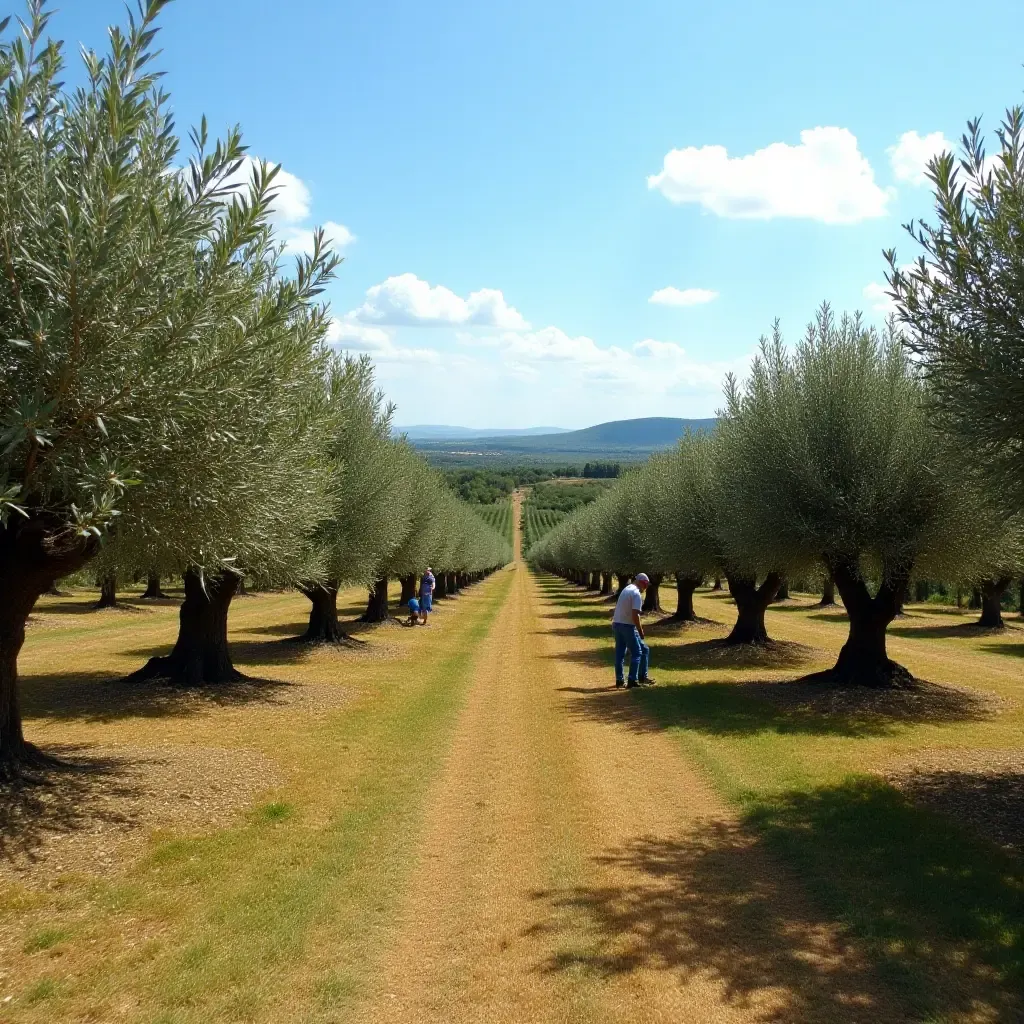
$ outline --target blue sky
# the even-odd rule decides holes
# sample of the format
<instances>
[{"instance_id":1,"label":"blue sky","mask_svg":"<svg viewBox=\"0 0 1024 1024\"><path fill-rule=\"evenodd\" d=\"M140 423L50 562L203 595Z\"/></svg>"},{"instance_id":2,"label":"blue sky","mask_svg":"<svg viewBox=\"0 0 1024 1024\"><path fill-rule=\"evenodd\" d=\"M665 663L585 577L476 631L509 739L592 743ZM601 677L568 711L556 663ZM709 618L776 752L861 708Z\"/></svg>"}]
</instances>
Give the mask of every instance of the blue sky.
<instances>
[{"instance_id":1,"label":"blue sky","mask_svg":"<svg viewBox=\"0 0 1024 1024\"><path fill-rule=\"evenodd\" d=\"M346 256L330 294L337 344L374 355L382 387L398 406L397 422L506 427L540 424L572 427L637 415L705 416L715 412L725 371L742 371L759 338L778 315L789 338L798 337L819 301L881 317L882 249L894 245L907 261L917 254L900 224L931 209L920 173L925 157L945 140L958 140L968 117L983 115L989 128L1024 94L1024 5L1015 0L877 2L679 2L379 0L176 0L162 17L161 59L182 136L205 113L214 131L239 121L253 155L282 164L288 173L279 203L279 230L299 249L313 224L327 224ZM66 0L52 30L69 43L104 47L106 24L124 17L121 0Z\"/></svg>"}]
</instances>

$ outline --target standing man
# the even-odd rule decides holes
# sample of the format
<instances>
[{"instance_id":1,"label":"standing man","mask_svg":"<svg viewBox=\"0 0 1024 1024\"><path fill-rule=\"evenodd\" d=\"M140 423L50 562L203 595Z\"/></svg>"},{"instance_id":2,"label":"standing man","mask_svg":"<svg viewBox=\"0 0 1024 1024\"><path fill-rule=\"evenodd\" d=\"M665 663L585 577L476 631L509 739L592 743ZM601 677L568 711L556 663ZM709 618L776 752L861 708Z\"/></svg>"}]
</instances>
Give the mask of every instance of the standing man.
<instances>
[{"instance_id":1,"label":"standing man","mask_svg":"<svg viewBox=\"0 0 1024 1024\"><path fill-rule=\"evenodd\" d=\"M644 633L640 615L643 603L643 594L650 583L647 574L639 573L634 582L623 587L616 604L613 615L613 630L615 638L615 687L635 688L639 685L651 685L655 682L648 675L650 649L644 641ZM623 679L624 662L627 649L631 655L628 682Z\"/></svg>"},{"instance_id":2,"label":"standing man","mask_svg":"<svg viewBox=\"0 0 1024 1024\"><path fill-rule=\"evenodd\" d=\"M432 596L435 585L435 579L430 567L427 567L422 577L420 585L419 597L421 621L421 624L426 625L428 616L432 609Z\"/></svg>"}]
</instances>

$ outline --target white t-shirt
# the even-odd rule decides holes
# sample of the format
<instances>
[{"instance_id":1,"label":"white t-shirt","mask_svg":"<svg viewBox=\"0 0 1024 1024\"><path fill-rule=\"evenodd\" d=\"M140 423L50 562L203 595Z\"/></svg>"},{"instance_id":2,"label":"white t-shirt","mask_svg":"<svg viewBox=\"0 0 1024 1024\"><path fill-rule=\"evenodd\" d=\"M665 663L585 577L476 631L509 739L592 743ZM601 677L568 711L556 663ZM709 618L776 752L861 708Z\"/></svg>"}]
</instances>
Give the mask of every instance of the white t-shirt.
<instances>
[{"instance_id":1,"label":"white t-shirt","mask_svg":"<svg viewBox=\"0 0 1024 1024\"><path fill-rule=\"evenodd\" d=\"M632 613L634 611L641 612L643 600L640 590L636 585L631 583L624 587L617 601L613 618L613 624L634 624Z\"/></svg>"}]
</instances>

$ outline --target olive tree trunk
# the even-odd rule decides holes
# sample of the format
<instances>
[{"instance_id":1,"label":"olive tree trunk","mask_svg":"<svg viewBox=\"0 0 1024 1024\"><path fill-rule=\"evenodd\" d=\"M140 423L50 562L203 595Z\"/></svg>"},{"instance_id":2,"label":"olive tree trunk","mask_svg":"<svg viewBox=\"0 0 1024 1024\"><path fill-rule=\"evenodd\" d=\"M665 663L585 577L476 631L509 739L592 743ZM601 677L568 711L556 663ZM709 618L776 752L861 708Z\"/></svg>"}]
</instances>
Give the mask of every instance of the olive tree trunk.
<instances>
[{"instance_id":1,"label":"olive tree trunk","mask_svg":"<svg viewBox=\"0 0 1024 1024\"><path fill-rule=\"evenodd\" d=\"M723 589L721 579L720 577L716 576L711 590L714 591L720 591Z\"/></svg>"},{"instance_id":2,"label":"olive tree trunk","mask_svg":"<svg viewBox=\"0 0 1024 1024\"><path fill-rule=\"evenodd\" d=\"M677 573L675 577L677 594L677 609L672 617L673 621L696 621L696 616L693 605L693 595L696 588L700 585L701 579L697 577L690 577Z\"/></svg>"},{"instance_id":3,"label":"olive tree trunk","mask_svg":"<svg viewBox=\"0 0 1024 1024\"><path fill-rule=\"evenodd\" d=\"M336 603L338 590L340 585L338 581L333 580L318 584L300 585L298 589L309 599L312 605L306 632L295 640L314 644L337 643L344 642L347 638L340 625Z\"/></svg>"},{"instance_id":4,"label":"olive tree trunk","mask_svg":"<svg viewBox=\"0 0 1024 1024\"><path fill-rule=\"evenodd\" d=\"M908 670L888 658L886 646L887 626L899 614L909 577L909 567L901 574L885 579L873 598L856 565L848 563L838 563L832 567L832 574L846 609L849 622L849 633L833 671L833 676L847 685L860 685L878 688L903 685L913 680Z\"/></svg>"},{"instance_id":5,"label":"olive tree trunk","mask_svg":"<svg viewBox=\"0 0 1024 1024\"><path fill-rule=\"evenodd\" d=\"M153 572L149 572L147 579L147 586L145 591L141 596L142 599L164 599L168 596L161 590L161 579L159 573Z\"/></svg>"},{"instance_id":6,"label":"olive tree trunk","mask_svg":"<svg viewBox=\"0 0 1024 1024\"><path fill-rule=\"evenodd\" d=\"M445 573L438 571L435 575L435 584L433 594L434 600L448 597L447 584L447 578Z\"/></svg>"},{"instance_id":7,"label":"olive tree trunk","mask_svg":"<svg viewBox=\"0 0 1024 1024\"><path fill-rule=\"evenodd\" d=\"M780 573L772 572L767 575L759 588L755 578L730 574L726 576L730 593L736 603L737 611L737 620L725 643L731 644L766 644L770 642L765 625L765 611L774 598L781 581Z\"/></svg>"},{"instance_id":8,"label":"olive tree trunk","mask_svg":"<svg viewBox=\"0 0 1024 1024\"><path fill-rule=\"evenodd\" d=\"M401 577L401 586L400 607L404 607L408 605L409 600L416 597L416 587L417 579L415 573Z\"/></svg>"},{"instance_id":9,"label":"olive tree trunk","mask_svg":"<svg viewBox=\"0 0 1024 1024\"><path fill-rule=\"evenodd\" d=\"M369 623L378 623L386 621L390 618L388 598L388 577L385 575L375 581L369 592L368 605L360 620Z\"/></svg>"},{"instance_id":10,"label":"olive tree trunk","mask_svg":"<svg viewBox=\"0 0 1024 1024\"><path fill-rule=\"evenodd\" d=\"M660 601L660 586L664 577L662 573L652 573L649 577L649 583L645 593L642 608L642 614L648 614L659 613L663 610Z\"/></svg>"},{"instance_id":11,"label":"olive tree trunk","mask_svg":"<svg viewBox=\"0 0 1024 1024\"><path fill-rule=\"evenodd\" d=\"M779 586L773 601L780 602L790 599L788 578L783 578Z\"/></svg>"},{"instance_id":12,"label":"olive tree trunk","mask_svg":"<svg viewBox=\"0 0 1024 1024\"><path fill-rule=\"evenodd\" d=\"M100 596L95 606L98 609L117 607L116 578L113 574L107 574L102 577L99 582L100 586Z\"/></svg>"},{"instance_id":13,"label":"olive tree trunk","mask_svg":"<svg viewBox=\"0 0 1024 1024\"><path fill-rule=\"evenodd\" d=\"M42 759L39 751L24 740L20 710L17 660L25 638L26 622L39 596L52 587L57 579L79 570L95 555L99 547L94 538L79 537L59 522L48 523L43 516L29 518L13 513L8 522L0 528L0 776L16 775L22 767Z\"/></svg>"},{"instance_id":14,"label":"olive tree trunk","mask_svg":"<svg viewBox=\"0 0 1024 1024\"><path fill-rule=\"evenodd\" d=\"M1012 581L1009 577L986 581L981 586L981 605L982 613L978 622L979 626L990 628L1004 628L1001 604L1003 596Z\"/></svg>"},{"instance_id":15,"label":"olive tree trunk","mask_svg":"<svg viewBox=\"0 0 1024 1024\"><path fill-rule=\"evenodd\" d=\"M130 678L135 681L159 678L184 686L231 682L246 678L232 664L227 637L227 621L231 602L236 593L240 577L229 571L206 577L198 569L189 569L183 574L185 597L179 613L179 634L170 655L153 658Z\"/></svg>"},{"instance_id":16,"label":"olive tree trunk","mask_svg":"<svg viewBox=\"0 0 1024 1024\"><path fill-rule=\"evenodd\" d=\"M824 607L835 605L835 584L831 574L824 583L822 597L819 606Z\"/></svg>"},{"instance_id":17,"label":"olive tree trunk","mask_svg":"<svg viewBox=\"0 0 1024 1024\"><path fill-rule=\"evenodd\" d=\"M612 573L602 572L601 575L601 581L600 594L603 596L609 596L612 592Z\"/></svg>"}]
</instances>

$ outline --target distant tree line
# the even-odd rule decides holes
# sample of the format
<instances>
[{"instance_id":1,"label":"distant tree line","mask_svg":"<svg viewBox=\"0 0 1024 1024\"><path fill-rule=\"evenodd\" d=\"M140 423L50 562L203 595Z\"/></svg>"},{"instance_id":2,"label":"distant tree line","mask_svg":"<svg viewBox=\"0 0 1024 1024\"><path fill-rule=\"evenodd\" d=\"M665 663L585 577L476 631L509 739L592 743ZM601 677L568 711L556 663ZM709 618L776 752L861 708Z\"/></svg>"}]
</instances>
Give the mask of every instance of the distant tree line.
<instances>
[{"instance_id":1,"label":"distant tree line","mask_svg":"<svg viewBox=\"0 0 1024 1024\"><path fill-rule=\"evenodd\" d=\"M588 462L583 466L582 476L586 478L618 478L622 470L621 463L617 462Z\"/></svg>"},{"instance_id":2,"label":"distant tree line","mask_svg":"<svg viewBox=\"0 0 1024 1024\"><path fill-rule=\"evenodd\" d=\"M507 497L517 488L526 487L557 478L613 478L619 475L619 463L588 463L581 469L579 465L571 464L559 466L518 465L497 469L479 467L447 470L444 475L449 485L463 501L480 504L491 504Z\"/></svg>"}]
</instances>

